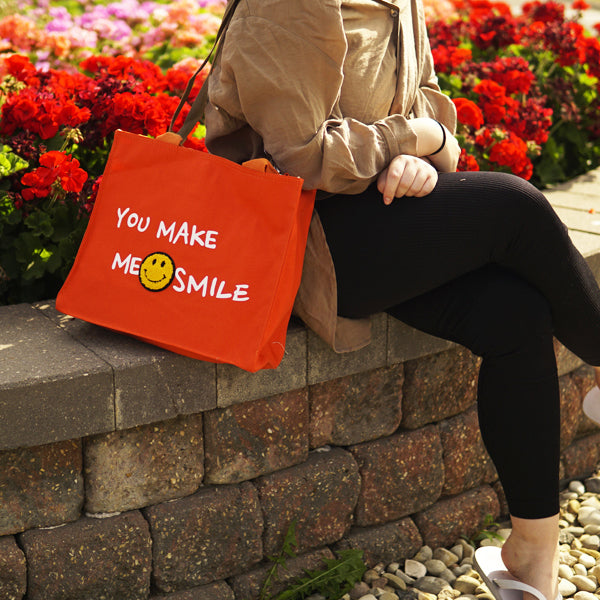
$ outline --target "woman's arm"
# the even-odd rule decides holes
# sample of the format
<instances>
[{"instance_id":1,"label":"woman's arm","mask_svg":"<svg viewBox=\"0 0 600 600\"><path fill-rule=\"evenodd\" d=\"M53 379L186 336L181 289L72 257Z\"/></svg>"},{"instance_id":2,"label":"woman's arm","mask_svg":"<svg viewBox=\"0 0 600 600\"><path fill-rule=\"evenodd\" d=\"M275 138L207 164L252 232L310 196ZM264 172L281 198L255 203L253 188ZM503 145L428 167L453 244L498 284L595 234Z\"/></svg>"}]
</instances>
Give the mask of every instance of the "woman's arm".
<instances>
[{"instance_id":1,"label":"woman's arm","mask_svg":"<svg viewBox=\"0 0 600 600\"><path fill-rule=\"evenodd\" d=\"M222 111L221 118L247 123L263 140L265 149L282 170L304 178L306 186L333 192L357 193L366 188L398 154L417 155L417 134L411 120L402 115L390 115L370 124L344 117L339 104L343 79L342 71L347 48L338 2L321 0L312 4L313 12L304 23L296 21L284 24L268 19L262 14L250 14L233 21L228 32L220 63L210 77L210 110ZM212 141L210 127L206 141L210 150Z\"/></svg>"}]
</instances>

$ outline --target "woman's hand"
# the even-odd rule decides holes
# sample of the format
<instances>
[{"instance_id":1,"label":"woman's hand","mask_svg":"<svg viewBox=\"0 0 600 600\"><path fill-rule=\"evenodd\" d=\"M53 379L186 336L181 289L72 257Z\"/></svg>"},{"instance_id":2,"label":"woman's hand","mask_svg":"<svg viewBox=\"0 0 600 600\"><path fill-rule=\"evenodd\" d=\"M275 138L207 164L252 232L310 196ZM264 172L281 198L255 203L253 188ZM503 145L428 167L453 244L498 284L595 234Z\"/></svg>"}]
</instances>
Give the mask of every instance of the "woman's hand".
<instances>
[{"instance_id":1,"label":"woman's hand","mask_svg":"<svg viewBox=\"0 0 600 600\"><path fill-rule=\"evenodd\" d=\"M167 132L157 136L156 140L168 143L175 145L179 145L183 141L181 136L176 133L172 132Z\"/></svg>"},{"instance_id":2,"label":"woman's hand","mask_svg":"<svg viewBox=\"0 0 600 600\"><path fill-rule=\"evenodd\" d=\"M409 155L398 155L391 162L380 174L377 181L378 190L383 194L384 203L389 206L395 197L409 196L416 197L423 197L430 193L436 185L438 177L436 169L428 161Z\"/></svg>"}]
</instances>

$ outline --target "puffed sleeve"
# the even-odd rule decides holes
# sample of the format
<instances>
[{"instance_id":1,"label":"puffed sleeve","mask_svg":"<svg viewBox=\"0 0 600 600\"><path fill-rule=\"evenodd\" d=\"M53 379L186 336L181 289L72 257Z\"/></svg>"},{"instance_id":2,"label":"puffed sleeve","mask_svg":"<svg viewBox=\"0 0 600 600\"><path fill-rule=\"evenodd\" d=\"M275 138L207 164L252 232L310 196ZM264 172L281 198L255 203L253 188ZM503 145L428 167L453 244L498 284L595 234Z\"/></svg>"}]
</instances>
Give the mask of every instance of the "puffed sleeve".
<instances>
[{"instance_id":1,"label":"puffed sleeve","mask_svg":"<svg viewBox=\"0 0 600 600\"><path fill-rule=\"evenodd\" d=\"M343 68L347 47L339 0L322 0L302 3L303 9L294 15L294 2L272 2L261 0L261 2L245 2L248 9L231 22L220 61L210 78L209 97L212 110L225 111L230 118L246 124L263 139L264 148L281 170L304 178L306 188L315 188L334 193L359 193L368 186L397 154L416 154L416 136L407 118L398 114L387 116L373 123L366 123L342 116L339 103L343 79Z\"/></svg>"}]
</instances>

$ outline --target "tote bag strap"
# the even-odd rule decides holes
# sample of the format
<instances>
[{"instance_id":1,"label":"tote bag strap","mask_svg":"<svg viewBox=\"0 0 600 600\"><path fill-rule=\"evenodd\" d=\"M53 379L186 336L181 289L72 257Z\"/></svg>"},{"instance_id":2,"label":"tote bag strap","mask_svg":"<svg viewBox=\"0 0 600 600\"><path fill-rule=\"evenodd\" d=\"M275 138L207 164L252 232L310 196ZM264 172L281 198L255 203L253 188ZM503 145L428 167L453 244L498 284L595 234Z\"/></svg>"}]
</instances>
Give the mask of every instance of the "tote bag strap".
<instances>
[{"instance_id":1,"label":"tote bag strap","mask_svg":"<svg viewBox=\"0 0 600 600\"><path fill-rule=\"evenodd\" d=\"M217 33L215 42L208 56L190 79L185 89L178 106L173 115L168 131L174 131L174 124L188 98L197 77L207 64L214 52L216 60L220 54L222 46L222 38L226 31L233 16L233 14L240 0L229 0L220 26ZM208 96L207 78L200 89L182 126L176 133L182 137L182 143L189 135L197 123L203 119Z\"/></svg>"}]
</instances>

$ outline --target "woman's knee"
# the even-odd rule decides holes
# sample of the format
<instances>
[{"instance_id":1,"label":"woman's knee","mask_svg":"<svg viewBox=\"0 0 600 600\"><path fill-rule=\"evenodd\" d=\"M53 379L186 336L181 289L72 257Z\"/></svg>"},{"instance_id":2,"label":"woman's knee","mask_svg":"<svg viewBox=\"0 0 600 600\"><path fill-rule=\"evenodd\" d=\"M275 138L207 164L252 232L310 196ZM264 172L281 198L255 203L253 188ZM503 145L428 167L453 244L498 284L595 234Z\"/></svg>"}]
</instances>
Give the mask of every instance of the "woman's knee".
<instances>
[{"instance_id":1,"label":"woman's knee","mask_svg":"<svg viewBox=\"0 0 600 600\"><path fill-rule=\"evenodd\" d=\"M491 281L473 309L471 324L475 342L471 350L482 357L518 352L527 347L534 348L540 344L552 344L553 330L552 315L548 301L537 289L517 276L504 272Z\"/></svg>"}]
</instances>

